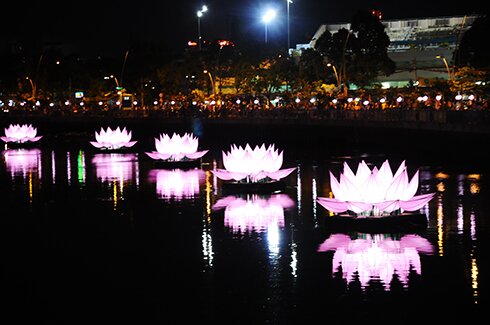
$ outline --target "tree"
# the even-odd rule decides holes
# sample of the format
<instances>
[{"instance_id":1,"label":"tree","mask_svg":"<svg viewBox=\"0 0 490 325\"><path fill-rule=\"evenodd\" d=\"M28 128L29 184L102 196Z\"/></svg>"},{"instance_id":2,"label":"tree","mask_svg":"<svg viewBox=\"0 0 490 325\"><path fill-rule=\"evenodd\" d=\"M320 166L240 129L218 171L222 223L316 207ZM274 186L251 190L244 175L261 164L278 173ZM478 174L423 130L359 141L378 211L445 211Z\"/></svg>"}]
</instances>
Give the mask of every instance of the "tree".
<instances>
[{"instance_id":1,"label":"tree","mask_svg":"<svg viewBox=\"0 0 490 325\"><path fill-rule=\"evenodd\" d=\"M454 56L456 59L454 64L458 67L462 67L466 66L478 69L484 69L488 70L490 67L490 59L488 55L487 43L485 40L487 39L490 28L490 19L488 16L484 16L477 19L467 31L462 36L458 49L455 51Z\"/></svg>"},{"instance_id":2,"label":"tree","mask_svg":"<svg viewBox=\"0 0 490 325\"><path fill-rule=\"evenodd\" d=\"M354 15L351 20L350 30L343 28L330 36L330 32L325 32L318 40L315 49L324 57L325 61L331 63L337 67L340 80L343 85L346 91L350 82L362 87L370 85L376 78L379 74L389 75L395 72L395 63L388 57L387 50L390 40L384 29L385 28L378 18L368 11L361 10Z\"/></svg>"}]
</instances>

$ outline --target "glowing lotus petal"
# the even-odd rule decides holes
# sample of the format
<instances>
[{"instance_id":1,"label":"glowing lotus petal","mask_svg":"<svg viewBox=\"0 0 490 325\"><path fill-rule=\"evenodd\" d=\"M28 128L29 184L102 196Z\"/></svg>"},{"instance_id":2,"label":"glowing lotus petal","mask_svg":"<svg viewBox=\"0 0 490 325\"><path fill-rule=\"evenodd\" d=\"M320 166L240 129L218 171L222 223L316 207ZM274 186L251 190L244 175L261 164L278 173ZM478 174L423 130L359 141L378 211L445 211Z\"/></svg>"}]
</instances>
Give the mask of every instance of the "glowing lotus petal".
<instances>
[{"instance_id":1,"label":"glowing lotus petal","mask_svg":"<svg viewBox=\"0 0 490 325\"><path fill-rule=\"evenodd\" d=\"M431 200L434 194L426 194L415 196L418 186L419 171L417 170L410 181L408 176L407 169L404 160L400 165L394 175L388 161L387 159L378 170L377 166L371 170L365 162L361 161L355 174L345 161L343 165L343 171L340 175L339 180L330 171L330 185L336 200L328 198L317 198L318 202L327 209L335 213L339 213L349 211L359 214L367 214L382 215L389 214L393 212L414 211L420 209Z\"/></svg>"},{"instance_id":2,"label":"glowing lotus petal","mask_svg":"<svg viewBox=\"0 0 490 325\"><path fill-rule=\"evenodd\" d=\"M276 181L286 177L293 172L296 168L281 169L283 162L283 152L276 149L273 144L267 147L263 144L252 149L248 143L243 147L232 144L229 152L222 151L223 163L224 169L220 169L212 170L213 174L219 178L226 181L231 180L253 182L259 182L268 178Z\"/></svg>"},{"instance_id":3,"label":"glowing lotus petal","mask_svg":"<svg viewBox=\"0 0 490 325\"><path fill-rule=\"evenodd\" d=\"M90 141L91 144L97 148L102 149L114 150L124 148L128 148L133 146L138 141L131 141L132 134L130 130L129 133L125 127L121 130L118 126L114 131L109 127L105 130L101 128L100 132L95 132L96 141Z\"/></svg>"},{"instance_id":4,"label":"glowing lotus petal","mask_svg":"<svg viewBox=\"0 0 490 325\"><path fill-rule=\"evenodd\" d=\"M284 209L290 208L294 206L294 202L287 194L277 194L273 195L261 197L256 195L244 197L228 196L217 201L213 206L213 210L225 209L224 216L224 221L225 225L231 228L235 233L256 231L259 232L269 231L271 228L284 227Z\"/></svg>"},{"instance_id":5,"label":"glowing lotus petal","mask_svg":"<svg viewBox=\"0 0 490 325\"><path fill-rule=\"evenodd\" d=\"M432 254L434 250L430 242L426 239L417 235L405 235L399 240L379 234L362 234L363 238L352 239L348 236L344 234L333 234L319 245L318 252L335 251L332 262L332 275L334 276L341 267L342 275L349 283L358 278L363 288L367 287L371 279L380 279L387 290L395 274L403 285L408 285L408 280L411 271L421 275L421 269L420 254Z\"/></svg>"},{"instance_id":6,"label":"glowing lotus petal","mask_svg":"<svg viewBox=\"0 0 490 325\"><path fill-rule=\"evenodd\" d=\"M155 145L156 151L145 153L154 160L174 161L197 160L204 156L209 150L198 151L198 138L191 133L186 133L182 136L174 132L171 138L168 134L162 133L159 138L155 138Z\"/></svg>"},{"instance_id":7,"label":"glowing lotus petal","mask_svg":"<svg viewBox=\"0 0 490 325\"><path fill-rule=\"evenodd\" d=\"M37 128L35 128L30 124L25 124L21 125L17 124L10 124L8 128L5 128L5 136L0 137L4 142L13 142L18 143L35 142L41 139L43 136L37 136Z\"/></svg>"}]
</instances>

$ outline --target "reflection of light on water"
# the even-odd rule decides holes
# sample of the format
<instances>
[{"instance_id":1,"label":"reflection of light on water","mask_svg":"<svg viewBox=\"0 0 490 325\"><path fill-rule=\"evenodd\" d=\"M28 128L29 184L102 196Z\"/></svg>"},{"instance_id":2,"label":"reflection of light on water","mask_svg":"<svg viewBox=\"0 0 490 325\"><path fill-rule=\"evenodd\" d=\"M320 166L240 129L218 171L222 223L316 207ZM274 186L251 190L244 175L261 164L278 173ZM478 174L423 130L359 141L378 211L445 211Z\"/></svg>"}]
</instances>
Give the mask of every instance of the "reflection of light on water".
<instances>
[{"instance_id":1,"label":"reflection of light on water","mask_svg":"<svg viewBox=\"0 0 490 325\"><path fill-rule=\"evenodd\" d=\"M444 254L444 249L443 245L444 239L444 231L443 227L444 221L443 222L444 217L443 210L442 198L439 194L437 202L437 232L438 238L437 242L438 246L438 252L439 256L443 256Z\"/></svg>"},{"instance_id":2,"label":"reflection of light on water","mask_svg":"<svg viewBox=\"0 0 490 325\"><path fill-rule=\"evenodd\" d=\"M387 235L377 234L358 234L357 238L353 239L349 236L344 234L333 234L322 243L318 249L319 252L334 251L332 266L332 276L341 269L343 278L349 283L358 279L364 289L368 285L370 280L379 280L384 284L385 289L389 289L390 283L395 275L404 286L408 286L409 275L412 270L421 275L421 269L420 254L433 254L433 248L428 240L420 236L414 234L404 235L400 240Z\"/></svg>"},{"instance_id":3,"label":"reflection of light on water","mask_svg":"<svg viewBox=\"0 0 490 325\"><path fill-rule=\"evenodd\" d=\"M275 257L279 254L280 240L280 236L278 224L271 224L268 229L267 234L268 246L270 254L270 257Z\"/></svg>"},{"instance_id":4,"label":"reflection of light on water","mask_svg":"<svg viewBox=\"0 0 490 325\"><path fill-rule=\"evenodd\" d=\"M301 174L300 165L297 165L297 202L298 214L300 217L301 213L301 191Z\"/></svg>"},{"instance_id":5,"label":"reflection of light on water","mask_svg":"<svg viewBox=\"0 0 490 325\"><path fill-rule=\"evenodd\" d=\"M473 300L475 304L478 304L478 274L479 274L477 262L476 258L474 256L474 251L472 251L471 256L471 273L473 296Z\"/></svg>"},{"instance_id":6,"label":"reflection of light on water","mask_svg":"<svg viewBox=\"0 0 490 325\"><path fill-rule=\"evenodd\" d=\"M473 210L472 210L470 214L470 234L471 240L475 241L477 239L476 234L476 225L475 214Z\"/></svg>"},{"instance_id":7,"label":"reflection of light on water","mask_svg":"<svg viewBox=\"0 0 490 325\"><path fill-rule=\"evenodd\" d=\"M206 212L207 218L209 218L211 213L211 185L210 178L212 173L208 170L209 171L206 171L205 185L206 201ZM216 178L216 176L213 177Z\"/></svg>"},{"instance_id":8,"label":"reflection of light on water","mask_svg":"<svg viewBox=\"0 0 490 325\"><path fill-rule=\"evenodd\" d=\"M182 199L190 199L199 195L201 182L205 177L205 172L196 168L197 169L186 170L176 169L172 170L162 169L149 171L149 179L156 182L156 191L160 198L181 200Z\"/></svg>"},{"instance_id":9,"label":"reflection of light on water","mask_svg":"<svg viewBox=\"0 0 490 325\"><path fill-rule=\"evenodd\" d=\"M480 191L480 187L478 183L474 182L473 181L470 185L470 193L473 194L478 194Z\"/></svg>"},{"instance_id":10,"label":"reflection of light on water","mask_svg":"<svg viewBox=\"0 0 490 325\"><path fill-rule=\"evenodd\" d=\"M110 185L112 191L111 195L114 205L114 209L116 209L119 200L124 198L124 194L125 184L132 182L138 183L136 180L137 178L139 167L136 154L127 154L112 153L108 154L96 154L92 159L92 163L95 167L96 172L96 176L102 183L106 183Z\"/></svg>"},{"instance_id":11,"label":"reflection of light on water","mask_svg":"<svg viewBox=\"0 0 490 325\"><path fill-rule=\"evenodd\" d=\"M277 227L284 227L284 209L294 206L294 202L285 194L275 194L269 196L249 195L245 197L235 196L228 196L217 201L213 208L215 210L225 208L224 219L225 226L230 227L234 233L257 232L264 232Z\"/></svg>"},{"instance_id":12,"label":"reflection of light on water","mask_svg":"<svg viewBox=\"0 0 490 325\"><path fill-rule=\"evenodd\" d=\"M463 234L464 226L464 220L463 205L461 201L458 201L457 212L457 226L458 234Z\"/></svg>"},{"instance_id":13,"label":"reflection of light on water","mask_svg":"<svg viewBox=\"0 0 490 325\"><path fill-rule=\"evenodd\" d=\"M81 150L80 150L78 155L77 164L77 170L78 182L81 184L85 184L86 178L86 174L85 157L84 152Z\"/></svg>"},{"instance_id":14,"label":"reflection of light on water","mask_svg":"<svg viewBox=\"0 0 490 325\"><path fill-rule=\"evenodd\" d=\"M297 277L297 261L298 263L297 256L297 250L296 252L297 247L296 243L292 243L291 246L291 251L292 249L291 256L291 261L290 265L291 269L291 273L293 277Z\"/></svg>"},{"instance_id":15,"label":"reflection of light on water","mask_svg":"<svg viewBox=\"0 0 490 325\"><path fill-rule=\"evenodd\" d=\"M313 213L313 217L315 221L315 225L318 226L317 213L317 188L316 179L314 178L312 178L312 191Z\"/></svg>"},{"instance_id":16,"label":"reflection of light on water","mask_svg":"<svg viewBox=\"0 0 490 325\"><path fill-rule=\"evenodd\" d=\"M41 152L39 149L10 149L3 152L3 156L6 166L7 171L11 173L12 178L15 176L21 176L26 180L32 172L37 172L40 179L42 175Z\"/></svg>"},{"instance_id":17,"label":"reflection of light on water","mask_svg":"<svg viewBox=\"0 0 490 325\"><path fill-rule=\"evenodd\" d=\"M71 165L70 152L67 152L67 177L68 183L70 186L71 182Z\"/></svg>"},{"instance_id":18,"label":"reflection of light on water","mask_svg":"<svg viewBox=\"0 0 490 325\"><path fill-rule=\"evenodd\" d=\"M52 180L52 184L55 184L56 182L56 170L55 157L55 153L53 150L51 153L51 162Z\"/></svg>"},{"instance_id":19,"label":"reflection of light on water","mask_svg":"<svg viewBox=\"0 0 490 325\"><path fill-rule=\"evenodd\" d=\"M213 251L212 238L209 226L205 220L203 220L202 235L202 246L203 258L208 267L212 267L213 265L214 252Z\"/></svg>"},{"instance_id":20,"label":"reflection of light on water","mask_svg":"<svg viewBox=\"0 0 490 325\"><path fill-rule=\"evenodd\" d=\"M460 175L462 174L458 175L457 176L457 192L459 196L465 195L464 194L464 175Z\"/></svg>"}]
</instances>

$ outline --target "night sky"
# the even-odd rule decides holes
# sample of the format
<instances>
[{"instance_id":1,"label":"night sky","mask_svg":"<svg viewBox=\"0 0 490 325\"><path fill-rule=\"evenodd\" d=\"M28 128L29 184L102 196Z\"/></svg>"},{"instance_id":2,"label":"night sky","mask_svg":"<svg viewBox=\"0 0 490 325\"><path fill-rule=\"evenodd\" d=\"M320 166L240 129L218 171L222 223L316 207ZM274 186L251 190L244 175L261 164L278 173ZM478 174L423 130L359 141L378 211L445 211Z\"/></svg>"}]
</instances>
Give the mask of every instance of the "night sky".
<instances>
[{"instance_id":1,"label":"night sky","mask_svg":"<svg viewBox=\"0 0 490 325\"><path fill-rule=\"evenodd\" d=\"M188 40L197 38L198 33L196 13L204 3L210 8L201 19L201 32L203 39L235 38L238 34L257 39L264 39L264 23L260 20L265 7L275 7L278 11L278 16L274 22L268 25L268 37L272 40L287 39L287 8L285 0L238 0L178 1L132 0L107 1L103 0L69 1L62 2L51 0L45 0L29 4L19 1L9 4L9 14L3 10L1 41L44 42L68 42L89 50L107 49L121 52L129 42L136 40L145 40L159 42L167 42L171 47L183 48ZM383 11L383 19L392 19L488 13L488 2L477 0L460 1L455 3L439 0L393 1L345 0L337 1L315 0L294 0L290 7L290 16L291 44L307 43L320 25L326 23L348 22L356 10L375 8Z\"/></svg>"}]
</instances>

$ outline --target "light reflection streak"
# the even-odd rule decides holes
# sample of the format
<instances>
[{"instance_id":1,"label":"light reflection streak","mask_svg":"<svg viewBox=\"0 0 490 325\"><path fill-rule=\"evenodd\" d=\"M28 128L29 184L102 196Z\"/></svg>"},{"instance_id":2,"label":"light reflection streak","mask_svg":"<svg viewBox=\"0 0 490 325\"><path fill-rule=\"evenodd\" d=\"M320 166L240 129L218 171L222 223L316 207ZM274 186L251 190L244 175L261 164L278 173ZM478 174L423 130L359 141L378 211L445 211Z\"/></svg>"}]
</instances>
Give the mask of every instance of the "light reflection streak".
<instances>
[{"instance_id":1,"label":"light reflection streak","mask_svg":"<svg viewBox=\"0 0 490 325\"><path fill-rule=\"evenodd\" d=\"M78 180L79 184L85 184L86 180L86 174L85 157L84 153L81 149L78 154L77 165L77 172Z\"/></svg>"},{"instance_id":2,"label":"light reflection streak","mask_svg":"<svg viewBox=\"0 0 490 325\"><path fill-rule=\"evenodd\" d=\"M67 155L67 176L68 184L71 185L71 164L70 153L68 150Z\"/></svg>"},{"instance_id":3,"label":"light reflection streak","mask_svg":"<svg viewBox=\"0 0 490 325\"><path fill-rule=\"evenodd\" d=\"M301 165L298 164L297 167L297 200L298 216L301 216L301 197L302 193L301 186Z\"/></svg>"},{"instance_id":4,"label":"light reflection streak","mask_svg":"<svg viewBox=\"0 0 490 325\"><path fill-rule=\"evenodd\" d=\"M333 234L328 238L319 246L318 251L321 252L334 251L332 263L332 277L340 270L342 271L342 277L349 283L359 280L363 289L369 285L371 280L380 280L387 291L389 288L390 284L395 274L404 287L408 286L410 272L413 271L420 275L422 270L420 258L420 254L433 254L433 247L427 239L415 234L407 234L398 239L390 235L382 234L363 234L359 233L354 239L345 234Z\"/></svg>"},{"instance_id":5,"label":"light reflection streak","mask_svg":"<svg viewBox=\"0 0 490 325\"><path fill-rule=\"evenodd\" d=\"M313 218L315 222L315 226L317 227L318 226L317 211L317 185L316 180L313 176L312 181L312 196L313 208L312 206L313 212Z\"/></svg>"},{"instance_id":6,"label":"light reflection streak","mask_svg":"<svg viewBox=\"0 0 490 325\"><path fill-rule=\"evenodd\" d=\"M297 276L297 262L298 264L297 255L297 247L296 243L293 242L291 245L291 264L290 262L291 272L292 275L295 279Z\"/></svg>"},{"instance_id":7,"label":"light reflection streak","mask_svg":"<svg viewBox=\"0 0 490 325\"><path fill-rule=\"evenodd\" d=\"M460 199L459 201L458 199L457 214L457 233L461 235L462 233L463 235L464 227L464 217L463 204Z\"/></svg>"},{"instance_id":8,"label":"light reflection streak","mask_svg":"<svg viewBox=\"0 0 490 325\"><path fill-rule=\"evenodd\" d=\"M439 256L443 256L444 254L444 227L443 229L444 223L444 217L442 200L442 196L438 194L437 207L437 236L438 252Z\"/></svg>"},{"instance_id":9,"label":"light reflection streak","mask_svg":"<svg viewBox=\"0 0 490 325\"><path fill-rule=\"evenodd\" d=\"M56 184L56 170L55 157L55 153L54 149L51 153L51 165L52 179L52 183L53 185Z\"/></svg>"},{"instance_id":10,"label":"light reflection streak","mask_svg":"<svg viewBox=\"0 0 490 325\"><path fill-rule=\"evenodd\" d=\"M212 239L210 227L211 221L211 183L210 178L212 173L209 171L205 171L205 182L206 204L206 209L202 223L202 232L201 236L202 244L202 250L204 262L205 262L207 267L210 268L213 266L214 251L213 250Z\"/></svg>"}]
</instances>

